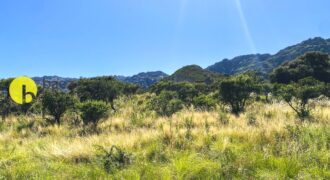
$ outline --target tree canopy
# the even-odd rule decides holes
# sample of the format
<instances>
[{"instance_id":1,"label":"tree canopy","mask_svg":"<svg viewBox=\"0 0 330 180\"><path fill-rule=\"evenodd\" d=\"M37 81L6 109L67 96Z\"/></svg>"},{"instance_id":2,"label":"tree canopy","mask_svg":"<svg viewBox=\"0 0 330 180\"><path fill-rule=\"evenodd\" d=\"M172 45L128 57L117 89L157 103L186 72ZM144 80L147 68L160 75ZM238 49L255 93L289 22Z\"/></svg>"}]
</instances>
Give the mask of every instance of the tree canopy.
<instances>
[{"instance_id":1,"label":"tree canopy","mask_svg":"<svg viewBox=\"0 0 330 180\"><path fill-rule=\"evenodd\" d=\"M310 52L292 61L285 63L278 68L274 70L270 77L271 77L272 82L287 84L291 82L297 82L301 79L308 77L312 77L317 80L323 82L330 83L330 59L328 55L323 53L317 52Z\"/></svg>"},{"instance_id":2,"label":"tree canopy","mask_svg":"<svg viewBox=\"0 0 330 180\"><path fill-rule=\"evenodd\" d=\"M231 110L233 113L238 115L240 112L244 111L246 105L248 101L251 97L251 93L256 92L257 94L260 90L260 79L254 73L250 72L247 72L249 73L239 75L229 78L229 79L222 82L221 83L219 87L219 93L220 99L223 103L228 104L231 108Z\"/></svg>"},{"instance_id":3,"label":"tree canopy","mask_svg":"<svg viewBox=\"0 0 330 180\"><path fill-rule=\"evenodd\" d=\"M111 104L111 107L115 110L113 103L114 100L119 96L122 91L124 87L123 83L121 83L112 77L100 77L96 78L86 79L81 79L70 86L70 88L71 92L77 94L77 95L81 101L94 100L100 100Z\"/></svg>"}]
</instances>

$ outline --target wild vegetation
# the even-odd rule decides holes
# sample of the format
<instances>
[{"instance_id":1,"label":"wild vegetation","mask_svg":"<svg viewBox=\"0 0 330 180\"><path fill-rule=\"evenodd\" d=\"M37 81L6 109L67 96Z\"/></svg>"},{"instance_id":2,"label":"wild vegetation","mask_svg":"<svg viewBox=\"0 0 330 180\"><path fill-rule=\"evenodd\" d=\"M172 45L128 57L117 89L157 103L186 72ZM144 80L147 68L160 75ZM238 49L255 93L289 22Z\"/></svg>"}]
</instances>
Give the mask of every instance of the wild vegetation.
<instances>
[{"instance_id":1,"label":"wild vegetation","mask_svg":"<svg viewBox=\"0 0 330 180\"><path fill-rule=\"evenodd\" d=\"M329 82L323 75L330 72L330 60L328 55L320 53L309 53L280 67L271 74L271 81L264 79L252 71L230 77L212 74L212 81L207 77L203 83L198 73L189 78L199 77L197 81L173 81L169 78L155 84L148 89L139 89L134 85L121 83L111 77L100 77L80 80L70 84L68 93L53 89L43 89L32 104L21 106L16 105L2 94L0 112L3 118L0 124L0 178L5 179L123 179L330 179L330 117ZM10 80L2 80L0 86L6 88Z\"/></svg>"}]
</instances>

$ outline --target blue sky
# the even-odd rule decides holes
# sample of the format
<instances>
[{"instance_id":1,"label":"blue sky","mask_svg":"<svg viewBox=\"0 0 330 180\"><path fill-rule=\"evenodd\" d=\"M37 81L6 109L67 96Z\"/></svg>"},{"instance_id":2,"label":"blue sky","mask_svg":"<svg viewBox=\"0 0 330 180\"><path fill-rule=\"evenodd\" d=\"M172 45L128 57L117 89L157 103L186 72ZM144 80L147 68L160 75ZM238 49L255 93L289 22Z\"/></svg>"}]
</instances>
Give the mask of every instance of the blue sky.
<instances>
[{"instance_id":1,"label":"blue sky","mask_svg":"<svg viewBox=\"0 0 330 180\"><path fill-rule=\"evenodd\" d=\"M139 72L161 70L167 73L172 73L177 69L185 65L196 64L205 67L223 59L245 54L256 53L275 53L280 49L312 37L319 36L326 38L330 38L330 1L326 0L28 0L2 0L0 4L0 77L55 75L70 77L88 77L102 75L132 75Z\"/></svg>"}]
</instances>

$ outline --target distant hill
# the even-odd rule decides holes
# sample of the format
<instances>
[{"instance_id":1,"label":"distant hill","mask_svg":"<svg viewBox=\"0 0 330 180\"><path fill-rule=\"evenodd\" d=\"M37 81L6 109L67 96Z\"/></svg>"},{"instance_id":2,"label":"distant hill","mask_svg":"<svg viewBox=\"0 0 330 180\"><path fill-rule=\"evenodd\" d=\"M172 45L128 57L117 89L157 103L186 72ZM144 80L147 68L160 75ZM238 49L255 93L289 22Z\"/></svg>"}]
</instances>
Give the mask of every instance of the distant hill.
<instances>
[{"instance_id":1,"label":"distant hill","mask_svg":"<svg viewBox=\"0 0 330 180\"><path fill-rule=\"evenodd\" d=\"M330 39L325 39L318 37L316 38L310 39L302 42L298 44L291 46L279 51L278 53L272 56L265 62L266 72L269 72L283 63L288 61L293 60L305 54L306 52L317 51L325 53L330 54Z\"/></svg>"},{"instance_id":2,"label":"distant hill","mask_svg":"<svg viewBox=\"0 0 330 180\"><path fill-rule=\"evenodd\" d=\"M280 65L285 62L293 60L300 56L304 55L306 52L317 51L330 54L330 39L325 39L318 37L309 39L298 44L285 48L281 50L277 53L273 55L267 54L256 54L241 56L236 57L230 60L225 59L217 63L206 68L206 69L211 71L230 75L244 72L250 70L255 70L263 74L267 74Z\"/></svg>"},{"instance_id":3,"label":"distant hill","mask_svg":"<svg viewBox=\"0 0 330 180\"><path fill-rule=\"evenodd\" d=\"M34 77L32 78L36 83L39 86L43 86L43 82L45 82L45 86L48 87L53 87L57 86L57 88L61 88L60 89L65 91L68 90L68 85L72 82L77 80L79 79L73 78L67 78L56 76L45 76L41 77Z\"/></svg>"},{"instance_id":4,"label":"distant hill","mask_svg":"<svg viewBox=\"0 0 330 180\"><path fill-rule=\"evenodd\" d=\"M225 59L210 66L204 69L197 65L191 65L183 67L170 76L165 73L160 71L140 73L136 75L127 77L125 76L114 76L117 80L128 83L136 84L146 88L163 79L170 80L178 82L182 81L195 82L202 82L211 83L216 79L225 75L231 75L245 72L250 70L254 70L264 75L266 75L274 69L278 67L283 63L293 60L303 55L307 52L313 51L317 51L330 54L330 39L325 39L318 37L309 39L300 43L283 49L274 55L268 54L254 54L239 56L232 59ZM65 78L57 76L44 76L47 82L53 85L57 82L61 82L62 87L66 89L69 84L78 79L72 78ZM34 77L34 79L38 85L42 86L43 77Z\"/></svg>"},{"instance_id":5,"label":"distant hill","mask_svg":"<svg viewBox=\"0 0 330 180\"><path fill-rule=\"evenodd\" d=\"M218 78L222 77L222 75L217 73L212 72L208 70L206 70L201 67L197 65L188 65L190 66L185 66L178 70L170 76L165 79L165 80L169 80L177 82L187 81L188 82L204 82L208 84L213 82Z\"/></svg>"},{"instance_id":6,"label":"distant hill","mask_svg":"<svg viewBox=\"0 0 330 180\"><path fill-rule=\"evenodd\" d=\"M229 60L230 59L225 59L207 68L206 69L211 71L230 75L248 71L249 70L259 70L260 66L262 66L264 61L271 57L271 55L269 54L250 54L252 55L247 55L239 56Z\"/></svg>"},{"instance_id":7,"label":"distant hill","mask_svg":"<svg viewBox=\"0 0 330 180\"><path fill-rule=\"evenodd\" d=\"M141 87L146 88L167 77L169 76L165 73L160 71L156 71L154 72L146 72L140 73L136 75L128 77L122 76L114 76L117 80L128 83L140 85Z\"/></svg>"},{"instance_id":8,"label":"distant hill","mask_svg":"<svg viewBox=\"0 0 330 180\"><path fill-rule=\"evenodd\" d=\"M150 72L140 73L136 75L128 77L124 76L115 76L113 77L122 82L140 85L142 87L146 88L168 76L168 75L160 71L156 71L154 72ZM33 77L32 79L36 82L38 86L43 86L43 82L45 79L45 86L48 87L53 87L57 86L58 87L62 90L67 91L68 89L68 85L72 82L73 82L79 79L75 78L67 78L56 76L45 76L41 77Z\"/></svg>"}]
</instances>

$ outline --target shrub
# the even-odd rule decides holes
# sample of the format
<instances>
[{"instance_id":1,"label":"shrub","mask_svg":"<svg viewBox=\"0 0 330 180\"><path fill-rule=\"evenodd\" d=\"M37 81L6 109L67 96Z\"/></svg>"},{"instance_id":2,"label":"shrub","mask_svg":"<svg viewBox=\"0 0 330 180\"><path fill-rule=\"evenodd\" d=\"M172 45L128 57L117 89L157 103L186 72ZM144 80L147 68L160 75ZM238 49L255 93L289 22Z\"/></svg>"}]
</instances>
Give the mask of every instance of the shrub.
<instances>
[{"instance_id":1,"label":"shrub","mask_svg":"<svg viewBox=\"0 0 330 180\"><path fill-rule=\"evenodd\" d=\"M178 95L176 92L170 91L163 91L157 96L153 97L149 103L149 107L150 109L155 111L158 115L165 116L169 117L170 116L179 111L183 108L183 103L182 101L178 99Z\"/></svg>"},{"instance_id":2,"label":"shrub","mask_svg":"<svg viewBox=\"0 0 330 180\"><path fill-rule=\"evenodd\" d=\"M193 139L192 132L193 127L194 129L194 124L191 116L190 118L186 118L185 121L184 125L186 129L185 139L186 138L187 140L191 140Z\"/></svg>"},{"instance_id":3,"label":"shrub","mask_svg":"<svg viewBox=\"0 0 330 180\"><path fill-rule=\"evenodd\" d=\"M2 121L4 121L6 118L7 117L16 110L17 107L9 97L8 90L9 92L8 88L10 84L13 79L9 78L10 79L1 79L0 82L0 113Z\"/></svg>"},{"instance_id":4,"label":"shrub","mask_svg":"<svg viewBox=\"0 0 330 180\"><path fill-rule=\"evenodd\" d=\"M70 108L74 107L75 101L75 100L72 95L63 92L57 91L50 91L46 90L44 94L42 100L42 105L50 114L50 115L54 116L55 122L56 123L60 126L61 122L60 120L63 114Z\"/></svg>"},{"instance_id":5,"label":"shrub","mask_svg":"<svg viewBox=\"0 0 330 180\"><path fill-rule=\"evenodd\" d=\"M100 146L97 146L98 150L102 153L99 155L98 155L100 159L104 169L107 173L113 173L117 170L121 169L131 164L132 162L132 155L125 152L121 149L115 146L112 146L109 151Z\"/></svg>"},{"instance_id":6,"label":"shrub","mask_svg":"<svg viewBox=\"0 0 330 180\"><path fill-rule=\"evenodd\" d=\"M159 95L164 91L171 91L177 93L176 98L180 99L183 102L188 105L192 104L193 98L197 96L199 92L198 91L195 84L187 82L182 82L162 81L154 85L150 88L150 90L158 95Z\"/></svg>"},{"instance_id":7,"label":"shrub","mask_svg":"<svg viewBox=\"0 0 330 180\"><path fill-rule=\"evenodd\" d=\"M219 112L218 121L223 125L228 125L229 123L229 118L227 113L222 111Z\"/></svg>"},{"instance_id":8,"label":"shrub","mask_svg":"<svg viewBox=\"0 0 330 180\"><path fill-rule=\"evenodd\" d=\"M292 83L287 85L281 84L279 84L275 85L274 91L276 95L284 100L296 113L301 120L303 120L308 117L310 116L311 106L312 105L308 102L312 99L319 98L317 97L321 96L324 91L325 87L323 83L319 82L311 77L307 78L305 78L300 80L296 83Z\"/></svg>"},{"instance_id":9,"label":"shrub","mask_svg":"<svg viewBox=\"0 0 330 180\"><path fill-rule=\"evenodd\" d=\"M1 102L0 110L0 114L3 122L5 120L7 116L11 113L11 110L13 106L13 104L9 98L5 97L0 94L0 104Z\"/></svg>"},{"instance_id":10,"label":"shrub","mask_svg":"<svg viewBox=\"0 0 330 180\"><path fill-rule=\"evenodd\" d=\"M252 113L248 113L247 116L247 124L250 126L254 126L258 125L257 119L255 114Z\"/></svg>"},{"instance_id":11,"label":"shrub","mask_svg":"<svg viewBox=\"0 0 330 180\"><path fill-rule=\"evenodd\" d=\"M139 89L139 86L134 84L125 84L122 91L123 91L123 94L129 96L136 94Z\"/></svg>"},{"instance_id":12,"label":"shrub","mask_svg":"<svg viewBox=\"0 0 330 180\"><path fill-rule=\"evenodd\" d=\"M99 120L106 117L108 115L109 107L105 102L101 101L85 101L87 102L80 103L78 107L81 112L81 117L85 125L92 123L95 127L96 126Z\"/></svg>"},{"instance_id":13,"label":"shrub","mask_svg":"<svg viewBox=\"0 0 330 180\"><path fill-rule=\"evenodd\" d=\"M216 107L217 102L216 101L214 97L211 96L213 95L202 95L195 97L193 100L193 105L194 105L196 109L205 110L210 110Z\"/></svg>"}]
</instances>

